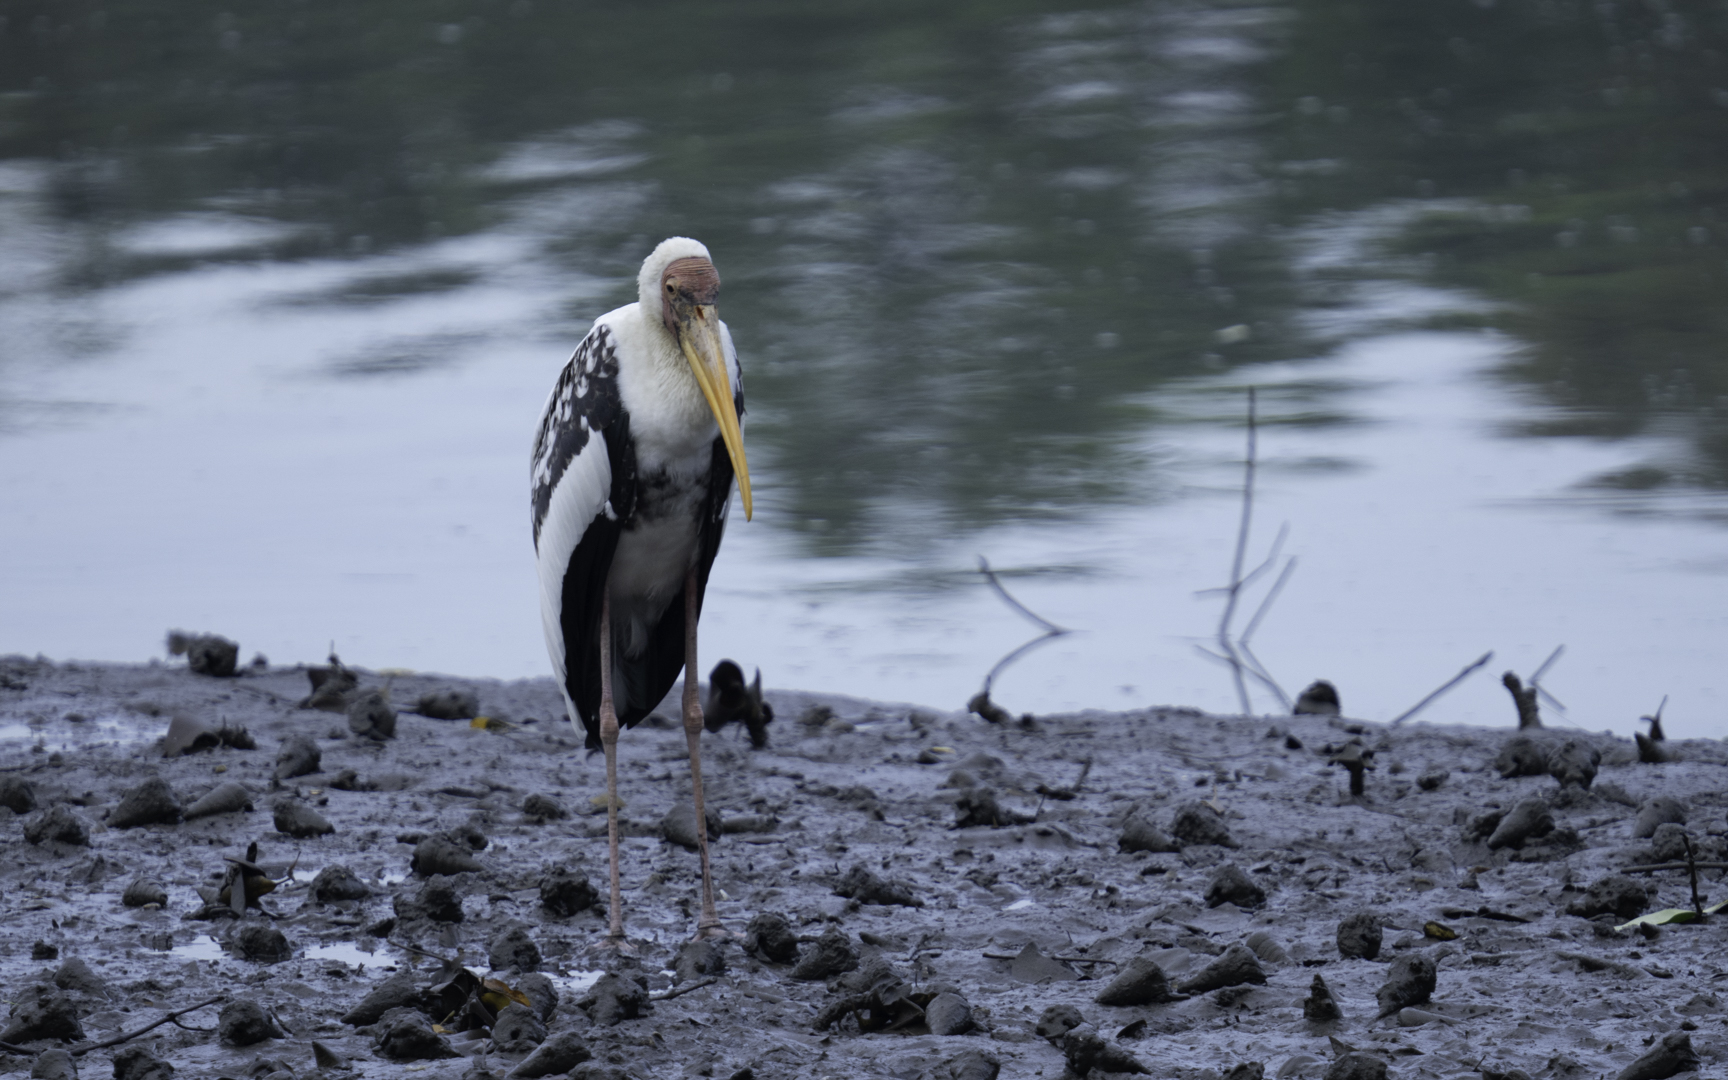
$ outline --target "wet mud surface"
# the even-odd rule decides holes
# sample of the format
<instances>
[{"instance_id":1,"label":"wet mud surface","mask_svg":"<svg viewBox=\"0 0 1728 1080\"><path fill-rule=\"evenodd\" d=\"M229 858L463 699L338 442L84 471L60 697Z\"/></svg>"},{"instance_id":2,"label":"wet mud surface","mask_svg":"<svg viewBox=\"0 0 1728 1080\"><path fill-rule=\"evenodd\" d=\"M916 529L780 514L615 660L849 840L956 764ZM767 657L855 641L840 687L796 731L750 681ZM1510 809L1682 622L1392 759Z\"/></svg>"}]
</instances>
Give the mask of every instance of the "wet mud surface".
<instances>
[{"instance_id":1,"label":"wet mud surface","mask_svg":"<svg viewBox=\"0 0 1728 1080\"><path fill-rule=\"evenodd\" d=\"M635 956L604 951L606 866L603 760L584 755L550 681L500 682L354 671L319 688L336 712L300 707L314 691L305 669L251 669L219 678L186 667L56 664L0 659L0 967L10 1008L0 1073L134 1078L290 1076L867 1077L989 1078L1131 1073L1187 1078L1719 1076L1728 1060L1728 913L1694 924L1614 930L1638 912L1692 905L1686 870L1626 874L1633 865L1728 858L1728 754L1718 742L1667 743L1673 762L1641 764L1633 743L1563 728L1505 754L1517 732L1418 725L1397 730L1330 717L1223 718L1177 709L1039 717L1035 727L770 688L769 747L754 751L741 724L702 737L720 914L735 938L696 949L697 856L677 842L693 831L683 731L669 724L626 731L620 745L625 914ZM221 1000L114 1047L86 1050L213 997ZM1720 869L1700 870L1697 888L1714 902L1728 897ZM1367 760L1361 798L1340 761ZM1544 753L1556 767L1540 775L1515 775Z\"/></svg>"}]
</instances>

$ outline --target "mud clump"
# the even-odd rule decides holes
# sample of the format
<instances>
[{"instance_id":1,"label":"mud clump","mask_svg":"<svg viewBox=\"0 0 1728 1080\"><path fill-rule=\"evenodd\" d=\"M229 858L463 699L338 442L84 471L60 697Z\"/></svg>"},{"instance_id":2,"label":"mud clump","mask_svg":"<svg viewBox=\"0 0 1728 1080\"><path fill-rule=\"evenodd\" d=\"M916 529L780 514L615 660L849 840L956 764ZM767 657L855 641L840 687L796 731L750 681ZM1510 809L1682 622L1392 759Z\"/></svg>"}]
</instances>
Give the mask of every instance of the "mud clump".
<instances>
[{"instance_id":1,"label":"mud clump","mask_svg":"<svg viewBox=\"0 0 1728 1080\"><path fill-rule=\"evenodd\" d=\"M1304 999L1302 1005L1304 1018L1312 1022L1330 1022L1342 1019L1343 1014L1333 995L1321 975L1317 973L1313 978L1308 996Z\"/></svg>"},{"instance_id":2,"label":"mud clump","mask_svg":"<svg viewBox=\"0 0 1728 1080\"><path fill-rule=\"evenodd\" d=\"M1118 842L1118 850L1124 853L1143 851L1155 853L1172 853L1180 851L1180 845L1148 818L1136 812L1125 821Z\"/></svg>"},{"instance_id":3,"label":"mud clump","mask_svg":"<svg viewBox=\"0 0 1728 1080\"><path fill-rule=\"evenodd\" d=\"M236 642L214 634L192 634L172 629L167 636L167 649L171 656L186 656L189 670L193 673L212 677L233 677L237 670L239 647Z\"/></svg>"},{"instance_id":4,"label":"mud clump","mask_svg":"<svg viewBox=\"0 0 1728 1080\"><path fill-rule=\"evenodd\" d=\"M415 873L426 877L483 871L483 866L473 855L468 846L458 843L445 835L440 834L426 837L417 843L410 861L410 868Z\"/></svg>"},{"instance_id":5,"label":"mud clump","mask_svg":"<svg viewBox=\"0 0 1728 1080\"><path fill-rule=\"evenodd\" d=\"M1569 904L1566 909L1567 914L1583 918L1590 918L1607 914L1623 919L1634 918L1645 911L1649 902L1646 888L1642 883L1622 875L1611 875L1600 879L1590 885L1583 896Z\"/></svg>"},{"instance_id":6,"label":"mud clump","mask_svg":"<svg viewBox=\"0 0 1728 1080\"><path fill-rule=\"evenodd\" d=\"M412 711L422 716L440 720L474 720L479 714L479 703L477 695L473 691L462 688L443 688L421 695Z\"/></svg>"},{"instance_id":7,"label":"mud clump","mask_svg":"<svg viewBox=\"0 0 1728 1080\"><path fill-rule=\"evenodd\" d=\"M555 917L568 918L599 903L599 893L586 876L568 868L559 866L550 868L543 873L538 884L540 902L543 908Z\"/></svg>"},{"instance_id":8,"label":"mud clump","mask_svg":"<svg viewBox=\"0 0 1728 1080\"><path fill-rule=\"evenodd\" d=\"M64 804L57 804L45 810L36 813L25 819L23 831L26 841L33 845L51 842L88 847L90 842L89 826L74 812Z\"/></svg>"},{"instance_id":9,"label":"mud clump","mask_svg":"<svg viewBox=\"0 0 1728 1080\"><path fill-rule=\"evenodd\" d=\"M184 809L184 818L189 821L221 813L249 811L253 809L252 796L246 787L238 782L228 781L216 786Z\"/></svg>"},{"instance_id":10,"label":"mud clump","mask_svg":"<svg viewBox=\"0 0 1728 1080\"><path fill-rule=\"evenodd\" d=\"M1183 846L1196 845L1210 845L1236 849L1240 845L1231 835L1220 813L1204 802L1190 802L1179 808L1174 816L1170 830L1170 835Z\"/></svg>"},{"instance_id":11,"label":"mud clump","mask_svg":"<svg viewBox=\"0 0 1728 1080\"><path fill-rule=\"evenodd\" d=\"M525 973L536 971L541 964L541 952L524 926L514 925L503 929L493 936L488 946L488 962L494 971L514 970Z\"/></svg>"},{"instance_id":12,"label":"mud clump","mask_svg":"<svg viewBox=\"0 0 1728 1080\"><path fill-rule=\"evenodd\" d=\"M1546 765L1548 773L1564 788L1571 785L1587 790L1596 778L1602 755L1595 747L1572 740L1568 740L1548 754Z\"/></svg>"},{"instance_id":13,"label":"mud clump","mask_svg":"<svg viewBox=\"0 0 1728 1080\"><path fill-rule=\"evenodd\" d=\"M1702 1062L1690 1043L1690 1034L1684 1030L1669 1032L1661 1036L1652 1048L1619 1073L1616 1080L1664 1080L1680 1073L1701 1068Z\"/></svg>"},{"instance_id":14,"label":"mud clump","mask_svg":"<svg viewBox=\"0 0 1728 1080\"><path fill-rule=\"evenodd\" d=\"M18 814L27 814L37 809L38 805L36 790L33 784L26 779L13 775L0 776L0 805L9 809Z\"/></svg>"},{"instance_id":15,"label":"mud clump","mask_svg":"<svg viewBox=\"0 0 1728 1080\"><path fill-rule=\"evenodd\" d=\"M399 920L407 921L421 920L444 923L461 923L464 919L461 895L452 881L446 877L438 876L429 880L412 896L397 895L393 900L393 908Z\"/></svg>"},{"instance_id":16,"label":"mud clump","mask_svg":"<svg viewBox=\"0 0 1728 1080\"><path fill-rule=\"evenodd\" d=\"M680 801L669 810L660 823L662 837L668 842L692 851L699 850L699 840L696 827L694 805L689 801ZM714 806L706 806L704 814L707 838L710 844L714 844L723 831L721 815Z\"/></svg>"},{"instance_id":17,"label":"mud clump","mask_svg":"<svg viewBox=\"0 0 1728 1080\"><path fill-rule=\"evenodd\" d=\"M639 1017L648 1001L648 989L641 977L633 972L620 971L605 973L576 1004L586 1014L595 1026L608 1026Z\"/></svg>"},{"instance_id":18,"label":"mud clump","mask_svg":"<svg viewBox=\"0 0 1728 1080\"><path fill-rule=\"evenodd\" d=\"M804 981L820 981L854 969L859 965L859 955L847 935L836 927L830 926L799 958L791 973L793 979Z\"/></svg>"},{"instance_id":19,"label":"mud clump","mask_svg":"<svg viewBox=\"0 0 1728 1080\"><path fill-rule=\"evenodd\" d=\"M1100 991L1094 1000L1099 1004L1109 1006L1135 1006L1171 1001L1172 996L1166 974L1158 964L1149 957L1139 956L1130 961L1115 978Z\"/></svg>"},{"instance_id":20,"label":"mud clump","mask_svg":"<svg viewBox=\"0 0 1728 1080\"><path fill-rule=\"evenodd\" d=\"M1378 917L1366 911L1354 913L1341 921L1336 932L1336 945L1341 957L1372 960L1378 958L1383 938L1382 926Z\"/></svg>"},{"instance_id":21,"label":"mud clump","mask_svg":"<svg viewBox=\"0 0 1728 1080\"><path fill-rule=\"evenodd\" d=\"M61 1049L49 1049L37 1055L31 1070L32 1080L77 1080L75 1060L68 1051Z\"/></svg>"},{"instance_id":22,"label":"mud clump","mask_svg":"<svg viewBox=\"0 0 1728 1080\"><path fill-rule=\"evenodd\" d=\"M746 929L743 945L745 952L776 964L789 964L797 961L799 953L799 943L797 935L786 918L778 913L763 912L753 917Z\"/></svg>"},{"instance_id":23,"label":"mud clump","mask_svg":"<svg viewBox=\"0 0 1728 1080\"><path fill-rule=\"evenodd\" d=\"M249 999L238 999L227 1004L220 1011L218 1023L219 1040L228 1045L238 1047L250 1046L271 1039L279 1039L285 1036L272 1017L256 1001Z\"/></svg>"},{"instance_id":24,"label":"mud clump","mask_svg":"<svg viewBox=\"0 0 1728 1080\"><path fill-rule=\"evenodd\" d=\"M1389 1073L1387 1064L1382 1060L1367 1054L1356 1052L1352 1052L1341 1055L1333 1061L1323 1076L1323 1080L1387 1080Z\"/></svg>"},{"instance_id":25,"label":"mud clump","mask_svg":"<svg viewBox=\"0 0 1728 1080\"><path fill-rule=\"evenodd\" d=\"M1078 1009L1069 1004L1059 1004L1047 1007L1034 1028L1035 1035L1057 1044L1068 1032L1085 1024L1085 1019Z\"/></svg>"},{"instance_id":26,"label":"mud clump","mask_svg":"<svg viewBox=\"0 0 1728 1080\"><path fill-rule=\"evenodd\" d=\"M512 1002L498 1013L491 1030L492 1038L496 1050L503 1053L529 1053L544 1041L547 1033L543 1023L533 1008Z\"/></svg>"},{"instance_id":27,"label":"mud clump","mask_svg":"<svg viewBox=\"0 0 1728 1080\"><path fill-rule=\"evenodd\" d=\"M24 989L18 994L10 1013L9 1021L0 1034L0 1042L18 1044L42 1039L79 1040L85 1038L73 1000L55 987L38 984Z\"/></svg>"},{"instance_id":28,"label":"mud clump","mask_svg":"<svg viewBox=\"0 0 1728 1080\"><path fill-rule=\"evenodd\" d=\"M997 1058L979 1050L967 1050L938 1064L919 1076L919 1080L997 1080L1000 1074L1001 1064Z\"/></svg>"},{"instance_id":29,"label":"mud clump","mask_svg":"<svg viewBox=\"0 0 1728 1080\"><path fill-rule=\"evenodd\" d=\"M1064 1039L1064 1056L1068 1069L1077 1076L1084 1077L1094 1069L1108 1073L1151 1074L1150 1070L1131 1054L1089 1028L1081 1027L1069 1032Z\"/></svg>"},{"instance_id":30,"label":"mud clump","mask_svg":"<svg viewBox=\"0 0 1728 1080\"><path fill-rule=\"evenodd\" d=\"M447 1059L459 1056L444 1037L433 1031L428 1020L417 1011L405 1008L397 1008L389 1011L378 1021L374 1036L378 1051L384 1056L398 1061Z\"/></svg>"},{"instance_id":31,"label":"mud clump","mask_svg":"<svg viewBox=\"0 0 1728 1080\"><path fill-rule=\"evenodd\" d=\"M890 906L923 907L923 902L914 895L909 884L903 882L886 880L876 875L861 864L855 864L834 886L834 894L862 903Z\"/></svg>"},{"instance_id":32,"label":"mud clump","mask_svg":"<svg viewBox=\"0 0 1728 1080\"><path fill-rule=\"evenodd\" d=\"M1248 984L1266 984L1267 977L1254 953L1243 944L1234 944L1210 964L1178 986L1180 992L1186 994L1198 994L1233 986Z\"/></svg>"},{"instance_id":33,"label":"mud clump","mask_svg":"<svg viewBox=\"0 0 1728 1080\"><path fill-rule=\"evenodd\" d=\"M1653 836L1658 826L1666 823L1685 824L1688 816L1686 806L1678 800L1667 796L1659 796L1648 800L1639 807L1632 831L1632 836L1637 839L1647 839Z\"/></svg>"},{"instance_id":34,"label":"mud clump","mask_svg":"<svg viewBox=\"0 0 1728 1080\"><path fill-rule=\"evenodd\" d=\"M1546 801L1540 798L1529 798L1519 802L1500 820L1487 840L1487 846L1492 850L1508 847L1521 849L1527 840L1543 837L1554 831L1555 823L1551 810Z\"/></svg>"},{"instance_id":35,"label":"mud clump","mask_svg":"<svg viewBox=\"0 0 1728 1080\"><path fill-rule=\"evenodd\" d=\"M283 933L273 927L249 922L242 925L228 937L228 944L242 958L262 963L276 963L289 959L292 953L292 947Z\"/></svg>"},{"instance_id":36,"label":"mud clump","mask_svg":"<svg viewBox=\"0 0 1728 1080\"><path fill-rule=\"evenodd\" d=\"M309 890L313 900L322 903L364 900L372 894L370 888L347 866L338 864L325 867L314 877Z\"/></svg>"},{"instance_id":37,"label":"mud clump","mask_svg":"<svg viewBox=\"0 0 1728 1080\"><path fill-rule=\"evenodd\" d=\"M321 752L314 741L303 735L295 735L285 740L278 753L274 775L277 780L289 779L318 772L321 764Z\"/></svg>"},{"instance_id":38,"label":"mud clump","mask_svg":"<svg viewBox=\"0 0 1728 1080\"><path fill-rule=\"evenodd\" d=\"M519 1077L531 1080L541 1077L568 1073L593 1057L586 1044L575 1031L565 1030L556 1033L545 1039L533 1053L507 1075L513 1078Z\"/></svg>"},{"instance_id":39,"label":"mud clump","mask_svg":"<svg viewBox=\"0 0 1728 1080\"><path fill-rule=\"evenodd\" d=\"M1409 1006L1428 1002L1437 985L1437 967L1432 958L1419 953L1401 955L1391 963L1385 983L1376 993L1382 1018Z\"/></svg>"},{"instance_id":40,"label":"mud clump","mask_svg":"<svg viewBox=\"0 0 1728 1080\"><path fill-rule=\"evenodd\" d=\"M420 975L411 969L404 969L392 975L370 991L347 1013L341 1017L342 1023L357 1027L369 1026L378 1022L390 1010L409 1006L421 997Z\"/></svg>"},{"instance_id":41,"label":"mud clump","mask_svg":"<svg viewBox=\"0 0 1728 1080\"><path fill-rule=\"evenodd\" d=\"M381 741L395 737L397 725L397 714L385 692L378 688L371 688L350 696L346 711L349 730L354 736Z\"/></svg>"},{"instance_id":42,"label":"mud clump","mask_svg":"<svg viewBox=\"0 0 1728 1080\"><path fill-rule=\"evenodd\" d=\"M1006 809L1001 805L995 792L986 786L964 786L955 801L956 815L955 828L982 827L999 827L1029 823L1033 820L1032 816Z\"/></svg>"},{"instance_id":43,"label":"mud clump","mask_svg":"<svg viewBox=\"0 0 1728 1080\"><path fill-rule=\"evenodd\" d=\"M307 838L332 834L335 830L334 826L310 806L298 799L284 798L273 803L273 823L278 833L297 838Z\"/></svg>"},{"instance_id":44,"label":"mud clump","mask_svg":"<svg viewBox=\"0 0 1728 1080\"><path fill-rule=\"evenodd\" d=\"M1503 779L1527 776L1541 776L1547 773L1548 754L1543 744L1530 736L1518 735L1507 739L1496 758L1493 766Z\"/></svg>"},{"instance_id":45,"label":"mud clump","mask_svg":"<svg viewBox=\"0 0 1728 1080\"><path fill-rule=\"evenodd\" d=\"M1658 826L1651 839L1655 860L1659 862L1684 862L1688 857L1689 845L1696 858L1699 844L1683 825L1668 822Z\"/></svg>"},{"instance_id":46,"label":"mud clump","mask_svg":"<svg viewBox=\"0 0 1728 1080\"><path fill-rule=\"evenodd\" d=\"M140 1046L130 1046L122 1049L113 1056L113 1080L172 1080L174 1069L171 1064L151 1053L147 1048Z\"/></svg>"},{"instance_id":47,"label":"mud clump","mask_svg":"<svg viewBox=\"0 0 1728 1080\"><path fill-rule=\"evenodd\" d=\"M1426 770L1419 775L1416 782L1419 789L1428 792L1439 790L1451 776L1450 771L1444 768L1434 768Z\"/></svg>"},{"instance_id":48,"label":"mud clump","mask_svg":"<svg viewBox=\"0 0 1728 1080\"><path fill-rule=\"evenodd\" d=\"M1225 903L1231 903L1242 909L1256 909L1266 902L1266 892L1234 863L1227 863L1214 874L1205 892L1205 903L1208 908L1218 907Z\"/></svg>"},{"instance_id":49,"label":"mud clump","mask_svg":"<svg viewBox=\"0 0 1728 1080\"><path fill-rule=\"evenodd\" d=\"M709 940L696 940L688 942L680 948L673 965L676 982L683 983L705 977L723 974L727 968L724 950L719 944Z\"/></svg>"},{"instance_id":50,"label":"mud clump","mask_svg":"<svg viewBox=\"0 0 1728 1080\"><path fill-rule=\"evenodd\" d=\"M122 905L128 908L141 908L153 904L164 908L167 903L167 893L160 883L146 878L140 877L131 882L122 894Z\"/></svg>"},{"instance_id":51,"label":"mud clump","mask_svg":"<svg viewBox=\"0 0 1728 1080\"><path fill-rule=\"evenodd\" d=\"M925 1021L932 1035L940 1036L961 1035L973 1029L975 1023L970 1003L957 991L949 989L938 994L924 1006Z\"/></svg>"},{"instance_id":52,"label":"mud clump","mask_svg":"<svg viewBox=\"0 0 1728 1080\"><path fill-rule=\"evenodd\" d=\"M155 824L178 824L182 818L181 804L167 780L154 775L128 790L106 821L110 828L123 829Z\"/></svg>"}]
</instances>

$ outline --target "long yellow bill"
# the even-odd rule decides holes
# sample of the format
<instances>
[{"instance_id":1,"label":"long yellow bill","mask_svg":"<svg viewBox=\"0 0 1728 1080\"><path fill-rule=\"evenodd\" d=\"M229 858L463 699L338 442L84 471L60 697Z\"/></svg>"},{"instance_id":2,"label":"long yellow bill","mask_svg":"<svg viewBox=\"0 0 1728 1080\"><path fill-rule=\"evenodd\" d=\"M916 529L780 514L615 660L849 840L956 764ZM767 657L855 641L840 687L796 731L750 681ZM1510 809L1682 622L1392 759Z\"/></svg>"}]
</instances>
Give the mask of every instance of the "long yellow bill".
<instances>
[{"instance_id":1,"label":"long yellow bill","mask_svg":"<svg viewBox=\"0 0 1728 1080\"><path fill-rule=\"evenodd\" d=\"M679 320L679 343L716 420L733 466L747 520L751 520L753 509L751 487L739 421L719 335L717 310L713 305L701 305L689 317Z\"/></svg>"}]
</instances>

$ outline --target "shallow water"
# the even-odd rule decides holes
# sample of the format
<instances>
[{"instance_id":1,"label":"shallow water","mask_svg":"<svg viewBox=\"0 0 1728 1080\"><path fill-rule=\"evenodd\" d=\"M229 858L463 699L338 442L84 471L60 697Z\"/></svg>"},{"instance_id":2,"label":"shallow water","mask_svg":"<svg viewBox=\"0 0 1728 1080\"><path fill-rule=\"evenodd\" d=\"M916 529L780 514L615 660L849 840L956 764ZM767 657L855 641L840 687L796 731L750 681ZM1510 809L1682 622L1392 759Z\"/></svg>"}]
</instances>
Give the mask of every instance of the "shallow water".
<instances>
[{"instance_id":1,"label":"shallow water","mask_svg":"<svg viewBox=\"0 0 1728 1080\"><path fill-rule=\"evenodd\" d=\"M1495 659L1424 717L1507 723L1500 670L1529 674L1566 644L1544 683L1575 723L1625 732L1665 697L1671 734L1728 734L1717 661L1728 597L1721 491L1728 469L1723 171L1728 115L1712 92L1723 30L1700 5L1653 11L1514 2L1392 15L1369 3L1110 5L813 12L796 24L744 5L667 5L615 15L477 0L428 16L375 0L330 14L151 3L9 21L0 31L0 462L0 650L117 660L152 656L169 625L222 632L278 662L318 660L332 644L351 663L514 677L544 673L524 497L527 435L557 369L594 315L630 298L634 268L657 236L688 231L713 247L746 366L757 521L733 520L704 624L705 657L733 656L772 683L958 708L998 658L1034 634L987 591L974 567L983 553L1034 611L1079 632L1026 655L996 682L1003 705L1039 711L1166 702L1235 708L1229 674L1194 650L1210 639L1236 536L1246 385L1261 387L1255 556L1286 522L1297 567L1252 642L1287 696L1316 676L1337 681L1349 713L1387 720L1490 648ZM1253 685L1253 708L1277 711L1277 695Z\"/></svg>"}]
</instances>

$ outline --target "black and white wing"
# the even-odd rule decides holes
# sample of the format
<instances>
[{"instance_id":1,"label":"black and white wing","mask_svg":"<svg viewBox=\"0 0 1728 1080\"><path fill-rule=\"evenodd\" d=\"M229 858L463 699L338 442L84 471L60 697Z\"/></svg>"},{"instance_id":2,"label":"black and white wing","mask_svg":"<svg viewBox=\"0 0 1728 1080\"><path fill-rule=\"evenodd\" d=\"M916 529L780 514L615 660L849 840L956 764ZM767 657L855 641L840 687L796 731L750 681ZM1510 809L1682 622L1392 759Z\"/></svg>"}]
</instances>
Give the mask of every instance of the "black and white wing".
<instances>
[{"instance_id":1,"label":"black and white wing","mask_svg":"<svg viewBox=\"0 0 1728 1080\"><path fill-rule=\"evenodd\" d=\"M629 418L620 401L615 337L609 327L597 322L565 366L547 402L534 443L531 471L531 502L544 631L550 656L572 715L581 719L589 749L598 749L600 681L598 640L605 587L622 525L633 509L637 486L636 465L629 430Z\"/></svg>"}]
</instances>

